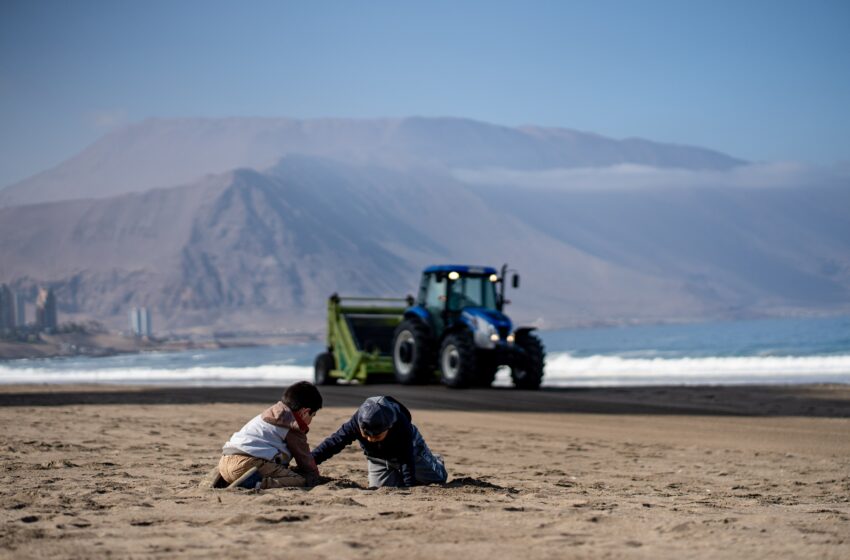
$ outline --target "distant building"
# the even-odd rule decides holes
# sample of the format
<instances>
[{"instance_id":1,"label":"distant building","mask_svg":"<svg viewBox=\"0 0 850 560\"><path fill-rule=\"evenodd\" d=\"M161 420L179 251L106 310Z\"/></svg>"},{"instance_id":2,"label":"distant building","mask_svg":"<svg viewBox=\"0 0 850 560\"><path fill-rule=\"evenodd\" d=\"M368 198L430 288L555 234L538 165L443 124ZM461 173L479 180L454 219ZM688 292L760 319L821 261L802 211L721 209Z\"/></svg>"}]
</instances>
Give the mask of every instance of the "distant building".
<instances>
[{"instance_id":1,"label":"distant building","mask_svg":"<svg viewBox=\"0 0 850 560\"><path fill-rule=\"evenodd\" d=\"M56 303L56 299L52 289L48 289L40 288L36 304L36 325L41 330L55 330L58 326Z\"/></svg>"},{"instance_id":2,"label":"distant building","mask_svg":"<svg viewBox=\"0 0 850 560\"><path fill-rule=\"evenodd\" d=\"M0 287L0 330L11 329L15 327L15 313L14 300L12 292L8 285L4 284Z\"/></svg>"},{"instance_id":3,"label":"distant building","mask_svg":"<svg viewBox=\"0 0 850 560\"><path fill-rule=\"evenodd\" d=\"M134 335L138 335L141 329L140 322L139 309L135 307L130 310L129 316L130 332Z\"/></svg>"},{"instance_id":4,"label":"distant building","mask_svg":"<svg viewBox=\"0 0 850 560\"><path fill-rule=\"evenodd\" d=\"M138 336L151 337L152 329L150 314L149 310L145 307L138 308L134 307L130 313L130 327L133 335Z\"/></svg>"},{"instance_id":5,"label":"distant building","mask_svg":"<svg viewBox=\"0 0 850 560\"><path fill-rule=\"evenodd\" d=\"M150 337L152 333L151 317L148 308L141 308L140 313L140 331L143 336Z\"/></svg>"},{"instance_id":6,"label":"distant building","mask_svg":"<svg viewBox=\"0 0 850 560\"><path fill-rule=\"evenodd\" d=\"M26 305L25 298L23 294L19 292L15 293L15 323L17 327L22 327L26 326Z\"/></svg>"}]
</instances>

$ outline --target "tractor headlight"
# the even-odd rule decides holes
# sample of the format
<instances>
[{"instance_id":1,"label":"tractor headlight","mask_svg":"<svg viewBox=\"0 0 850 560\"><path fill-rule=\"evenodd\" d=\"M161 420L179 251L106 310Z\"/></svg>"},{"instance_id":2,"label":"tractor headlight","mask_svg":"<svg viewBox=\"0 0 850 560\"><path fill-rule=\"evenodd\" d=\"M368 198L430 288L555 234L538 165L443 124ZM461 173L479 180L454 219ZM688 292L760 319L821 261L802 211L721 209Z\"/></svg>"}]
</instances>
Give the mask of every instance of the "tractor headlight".
<instances>
[{"instance_id":1,"label":"tractor headlight","mask_svg":"<svg viewBox=\"0 0 850 560\"><path fill-rule=\"evenodd\" d=\"M509 344L513 344L515 341L515 335L512 333L508 335L506 339L508 343Z\"/></svg>"},{"instance_id":2,"label":"tractor headlight","mask_svg":"<svg viewBox=\"0 0 850 560\"><path fill-rule=\"evenodd\" d=\"M490 335L490 340L493 342L498 342L499 340L499 335L496 333L494 333Z\"/></svg>"},{"instance_id":3,"label":"tractor headlight","mask_svg":"<svg viewBox=\"0 0 850 560\"><path fill-rule=\"evenodd\" d=\"M448 278L453 281L457 280L460 278L460 274L456 271L452 271L448 274Z\"/></svg>"},{"instance_id":4,"label":"tractor headlight","mask_svg":"<svg viewBox=\"0 0 850 560\"><path fill-rule=\"evenodd\" d=\"M498 276L495 274L491 274L489 278L490 282L495 283L498 281Z\"/></svg>"}]
</instances>

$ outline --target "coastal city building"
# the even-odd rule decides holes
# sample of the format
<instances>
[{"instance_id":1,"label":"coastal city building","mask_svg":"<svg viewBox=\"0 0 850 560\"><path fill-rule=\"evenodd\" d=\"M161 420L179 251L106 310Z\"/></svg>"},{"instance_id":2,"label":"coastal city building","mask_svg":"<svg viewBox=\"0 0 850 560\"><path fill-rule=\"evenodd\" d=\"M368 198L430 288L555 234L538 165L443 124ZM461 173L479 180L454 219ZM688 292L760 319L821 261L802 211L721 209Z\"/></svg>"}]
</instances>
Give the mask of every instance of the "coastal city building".
<instances>
[{"instance_id":1,"label":"coastal city building","mask_svg":"<svg viewBox=\"0 0 850 560\"><path fill-rule=\"evenodd\" d=\"M23 293L17 292L14 297L15 301L15 327L26 327L26 301Z\"/></svg>"},{"instance_id":2,"label":"coastal city building","mask_svg":"<svg viewBox=\"0 0 850 560\"><path fill-rule=\"evenodd\" d=\"M133 335L141 337L150 337L152 332L151 320L149 310L145 307L138 308L134 307L130 313L130 328Z\"/></svg>"},{"instance_id":3,"label":"coastal city building","mask_svg":"<svg viewBox=\"0 0 850 560\"><path fill-rule=\"evenodd\" d=\"M14 329L15 325L15 311L13 294L8 285L3 284L0 287L0 330Z\"/></svg>"},{"instance_id":4,"label":"coastal city building","mask_svg":"<svg viewBox=\"0 0 850 560\"><path fill-rule=\"evenodd\" d=\"M41 330L50 331L57 329L58 321L56 303L56 299L52 289L40 288L36 304L36 326Z\"/></svg>"}]
</instances>

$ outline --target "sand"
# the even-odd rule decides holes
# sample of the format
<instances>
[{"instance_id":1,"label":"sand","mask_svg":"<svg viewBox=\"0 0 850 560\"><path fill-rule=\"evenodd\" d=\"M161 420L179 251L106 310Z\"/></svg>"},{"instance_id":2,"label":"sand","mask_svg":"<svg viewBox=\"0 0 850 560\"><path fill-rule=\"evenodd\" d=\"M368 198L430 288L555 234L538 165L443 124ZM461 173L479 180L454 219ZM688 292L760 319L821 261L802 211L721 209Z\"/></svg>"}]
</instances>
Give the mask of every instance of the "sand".
<instances>
[{"instance_id":1,"label":"sand","mask_svg":"<svg viewBox=\"0 0 850 560\"><path fill-rule=\"evenodd\" d=\"M408 489L367 490L364 458L354 445L322 466L331 482L311 489L280 489L257 492L204 489L198 484L217 460L220 447L231 433L277 398L280 388L190 389L64 386L0 387L0 455L3 467L0 516L0 557L26 558L134 557L139 558L203 557L392 558L704 558L850 558L850 386L607 389L518 392L510 390L451 391L438 387L385 386L323 388L327 405L315 419L309 437L314 445L349 417L357 403L371 394L393 394L412 407L414 418L433 450L444 455L450 475L448 484Z\"/></svg>"}]
</instances>

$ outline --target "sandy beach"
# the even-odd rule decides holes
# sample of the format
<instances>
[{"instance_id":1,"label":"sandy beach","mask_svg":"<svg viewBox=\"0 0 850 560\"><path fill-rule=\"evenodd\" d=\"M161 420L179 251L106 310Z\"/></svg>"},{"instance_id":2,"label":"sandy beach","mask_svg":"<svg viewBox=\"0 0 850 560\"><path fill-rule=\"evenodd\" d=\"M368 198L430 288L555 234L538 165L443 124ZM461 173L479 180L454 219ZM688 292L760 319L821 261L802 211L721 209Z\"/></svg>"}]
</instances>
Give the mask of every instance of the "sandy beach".
<instances>
[{"instance_id":1,"label":"sandy beach","mask_svg":"<svg viewBox=\"0 0 850 560\"><path fill-rule=\"evenodd\" d=\"M407 404L431 448L445 457L450 477L446 485L398 489L367 490L364 458L354 445L321 467L330 482L314 488L253 491L210 490L199 486L231 433L278 398L282 388L155 388L53 385L0 387L0 456L4 468L0 517L0 556L19 558L135 557L146 558L246 556L316 558L495 558L524 556L538 558L850 558L850 386L669 387L540 391L486 390L452 391L439 387L359 386L323 388L326 406L315 419L309 437L313 446L335 429L367 395L392 394Z\"/></svg>"}]
</instances>

